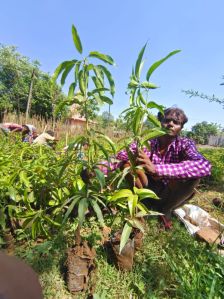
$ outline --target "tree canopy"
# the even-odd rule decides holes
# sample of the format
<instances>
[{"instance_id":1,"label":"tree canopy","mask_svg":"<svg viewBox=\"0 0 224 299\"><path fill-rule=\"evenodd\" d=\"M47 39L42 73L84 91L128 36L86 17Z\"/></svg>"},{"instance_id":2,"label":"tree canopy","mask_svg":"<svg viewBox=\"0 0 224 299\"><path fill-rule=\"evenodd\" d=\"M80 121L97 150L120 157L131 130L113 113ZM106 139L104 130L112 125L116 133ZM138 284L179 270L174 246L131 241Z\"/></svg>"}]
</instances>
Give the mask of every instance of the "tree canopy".
<instances>
[{"instance_id":1,"label":"tree canopy","mask_svg":"<svg viewBox=\"0 0 224 299\"><path fill-rule=\"evenodd\" d=\"M50 75L41 71L40 68L40 63L37 61L32 61L27 57L20 54L15 46L8 46L0 45L0 123L5 112L13 111L18 114L26 112L27 102L30 89L31 80L33 80L33 85L31 99L30 115L37 115L46 119L52 118L54 112L57 113L56 107L62 103L65 98L58 85L52 83ZM60 109L60 113L55 116L60 117L62 109Z\"/></svg>"}]
</instances>

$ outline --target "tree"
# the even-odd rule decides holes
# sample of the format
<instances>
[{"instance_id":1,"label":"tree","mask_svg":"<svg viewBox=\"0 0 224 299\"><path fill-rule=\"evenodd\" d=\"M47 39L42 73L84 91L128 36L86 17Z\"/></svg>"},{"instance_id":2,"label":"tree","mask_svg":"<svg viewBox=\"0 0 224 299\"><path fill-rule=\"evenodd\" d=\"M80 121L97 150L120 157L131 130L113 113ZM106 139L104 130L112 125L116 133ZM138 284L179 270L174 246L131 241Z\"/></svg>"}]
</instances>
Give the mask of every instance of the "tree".
<instances>
[{"instance_id":1,"label":"tree","mask_svg":"<svg viewBox=\"0 0 224 299\"><path fill-rule=\"evenodd\" d=\"M28 97L30 94L30 104L29 115L37 115L47 119L51 118L53 113L51 89L51 77L47 74L41 71L39 62L37 61L30 62L29 58L20 54L15 46L8 46L0 45L0 123L2 121L4 114L10 111L15 111L19 117L20 113L26 113ZM65 98L58 86L59 90L57 104ZM33 75L35 69L35 76L31 76ZM31 82L32 84L32 90L31 87Z\"/></svg>"},{"instance_id":2,"label":"tree","mask_svg":"<svg viewBox=\"0 0 224 299\"><path fill-rule=\"evenodd\" d=\"M218 125L214 123L209 123L205 121L204 121L200 123L196 123L192 128L191 131L186 134L189 137L194 139L197 143L202 144L208 144L208 140L210 136L215 135L221 131L221 127Z\"/></svg>"}]
</instances>

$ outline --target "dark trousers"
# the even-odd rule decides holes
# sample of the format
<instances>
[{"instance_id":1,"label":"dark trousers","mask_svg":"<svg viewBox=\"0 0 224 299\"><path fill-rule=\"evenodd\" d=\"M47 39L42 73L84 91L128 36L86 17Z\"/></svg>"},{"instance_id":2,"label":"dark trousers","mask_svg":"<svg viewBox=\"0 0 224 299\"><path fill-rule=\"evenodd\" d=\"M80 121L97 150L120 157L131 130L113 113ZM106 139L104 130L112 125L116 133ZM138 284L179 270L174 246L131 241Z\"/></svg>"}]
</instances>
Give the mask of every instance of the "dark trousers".
<instances>
[{"instance_id":1,"label":"dark trousers","mask_svg":"<svg viewBox=\"0 0 224 299\"><path fill-rule=\"evenodd\" d=\"M147 188L155 192L160 199L158 200L149 198L142 201L150 209L152 209L162 213L169 219L173 210L181 206L194 196L194 188L198 185L200 180L198 179L173 180L172 180L166 185L160 180L155 180L150 176L148 176L149 183Z\"/></svg>"}]
</instances>

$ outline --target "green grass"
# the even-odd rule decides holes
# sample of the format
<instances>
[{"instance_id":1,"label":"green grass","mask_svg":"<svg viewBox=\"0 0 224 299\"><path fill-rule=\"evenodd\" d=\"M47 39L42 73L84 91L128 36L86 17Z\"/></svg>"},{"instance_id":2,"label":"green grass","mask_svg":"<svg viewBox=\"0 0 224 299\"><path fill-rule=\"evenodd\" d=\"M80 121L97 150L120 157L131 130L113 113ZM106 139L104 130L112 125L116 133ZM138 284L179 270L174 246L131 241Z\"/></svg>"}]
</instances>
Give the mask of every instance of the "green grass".
<instances>
[{"instance_id":1,"label":"green grass","mask_svg":"<svg viewBox=\"0 0 224 299\"><path fill-rule=\"evenodd\" d=\"M69 294L66 288L64 276L67 244L71 245L73 232L67 233L56 238L54 242L47 242L25 249L20 246L17 252L17 254L28 261L39 274L40 279L43 289L45 299L53 299L87 298L89 293L94 293L96 299L107 298L180 298L224 298L224 258L219 256L215 251L206 244L197 241L187 233L183 225L174 217L174 228L170 231L164 231L159 228L156 218L147 220L147 234L145 235L143 247L135 256L135 260L134 267L132 272L122 272L117 270L113 264L109 263L105 249L99 243L99 229L95 226L93 235L91 230L85 229L86 238L90 240L95 246L97 253L96 268L89 283L89 288L85 293L74 295Z\"/></svg>"}]
</instances>

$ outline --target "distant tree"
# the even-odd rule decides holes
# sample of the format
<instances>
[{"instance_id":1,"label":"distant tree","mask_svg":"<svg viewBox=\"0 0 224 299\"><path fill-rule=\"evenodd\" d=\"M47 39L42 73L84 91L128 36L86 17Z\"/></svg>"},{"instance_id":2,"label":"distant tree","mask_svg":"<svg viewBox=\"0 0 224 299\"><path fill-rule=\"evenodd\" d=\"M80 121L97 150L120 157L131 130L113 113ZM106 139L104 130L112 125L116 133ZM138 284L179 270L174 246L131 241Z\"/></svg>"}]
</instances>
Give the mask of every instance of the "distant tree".
<instances>
[{"instance_id":1,"label":"distant tree","mask_svg":"<svg viewBox=\"0 0 224 299\"><path fill-rule=\"evenodd\" d=\"M31 62L28 57L26 57L20 54L15 46L8 46L0 45L0 121L1 123L5 112L14 111L18 114L26 112L28 96L30 90L31 80L33 80L30 108L30 115L38 115L46 119L53 117L53 111L51 87L51 77L39 69L40 65L38 61ZM56 104L65 99L65 97L57 86L58 90L58 94Z\"/></svg>"},{"instance_id":2,"label":"distant tree","mask_svg":"<svg viewBox=\"0 0 224 299\"><path fill-rule=\"evenodd\" d=\"M192 138L198 143L201 144L208 144L208 140L210 136L215 135L216 135L221 131L221 127L218 125L214 123L209 123L205 121L203 121L203 122L195 124L191 129L191 131L188 131L186 134L187 137Z\"/></svg>"}]
</instances>

